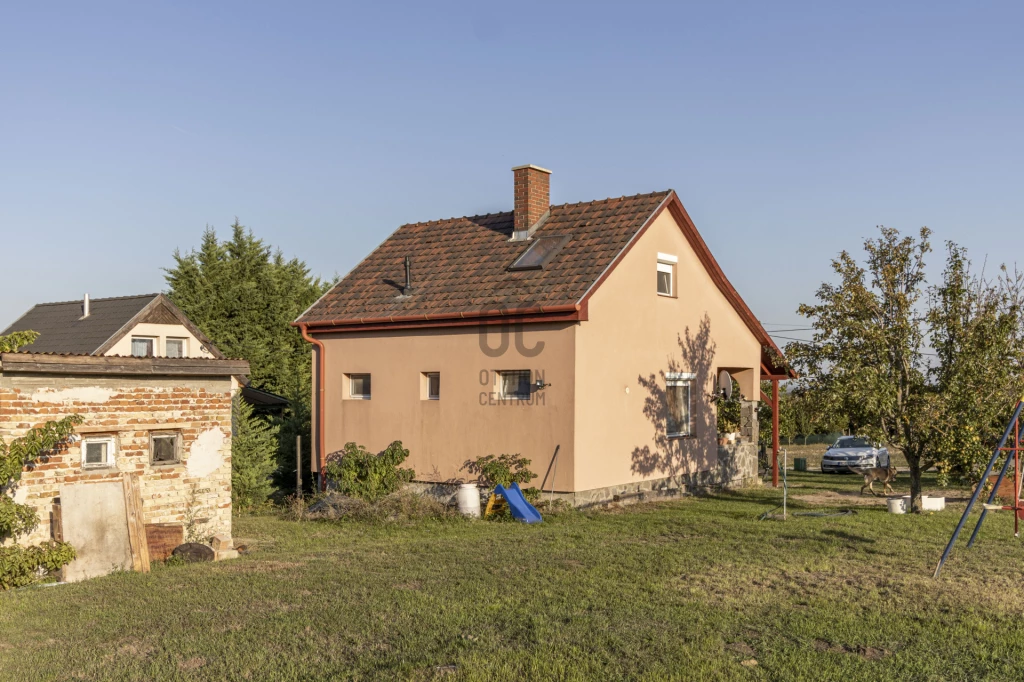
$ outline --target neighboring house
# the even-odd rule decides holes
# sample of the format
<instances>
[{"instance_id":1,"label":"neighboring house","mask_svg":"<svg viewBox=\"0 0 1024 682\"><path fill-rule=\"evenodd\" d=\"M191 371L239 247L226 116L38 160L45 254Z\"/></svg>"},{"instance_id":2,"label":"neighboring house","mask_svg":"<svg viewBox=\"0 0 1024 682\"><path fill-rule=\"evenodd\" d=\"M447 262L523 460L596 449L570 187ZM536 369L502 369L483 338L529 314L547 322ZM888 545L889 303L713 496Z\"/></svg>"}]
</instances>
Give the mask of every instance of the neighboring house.
<instances>
[{"instance_id":1,"label":"neighboring house","mask_svg":"<svg viewBox=\"0 0 1024 682\"><path fill-rule=\"evenodd\" d=\"M226 359L165 296L153 295L38 305L2 333L31 329L41 334L37 341L18 352L0 354L0 436L9 442L31 427L75 413L85 418L71 444L27 468L15 492L15 500L36 507L42 524L22 541L32 544L59 536L75 545L79 558L65 570L65 579L74 580L101 574L131 564L124 516L128 513L120 482L127 476L137 476L142 500L142 514L153 558L159 558L191 532L198 537L231 536L231 477L232 397L239 387L238 378L249 373L248 362Z\"/></svg>"},{"instance_id":2,"label":"neighboring house","mask_svg":"<svg viewBox=\"0 0 1024 682\"><path fill-rule=\"evenodd\" d=\"M472 479L466 463L487 454L516 453L531 460L537 484L580 504L654 490L677 492L680 488L735 484L756 477L756 409L761 381L788 378L779 350L725 277L673 190L573 204L549 205L549 171L535 166L514 167L514 211L403 225L296 321L317 355L314 383L317 447L321 460L351 440L378 451L397 438L412 452L408 461L420 482L452 482ZM723 369L738 381L742 395L743 434L738 445L719 446L716 425L716 378Z\"/></svg>"}]
</instances>

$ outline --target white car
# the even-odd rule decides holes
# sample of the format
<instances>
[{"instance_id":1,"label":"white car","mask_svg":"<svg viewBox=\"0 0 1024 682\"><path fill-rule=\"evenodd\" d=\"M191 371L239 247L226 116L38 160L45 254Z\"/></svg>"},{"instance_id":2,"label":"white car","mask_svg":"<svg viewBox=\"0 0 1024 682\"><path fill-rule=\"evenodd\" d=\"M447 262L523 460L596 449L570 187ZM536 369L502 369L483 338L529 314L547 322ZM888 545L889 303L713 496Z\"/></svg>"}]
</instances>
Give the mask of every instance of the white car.
<instances>
[{"instance_id":1,"label":"white car","mask_svg":"<svg viewBox=\"0 0 1024 682\"><path fill-rule=\"evenodd\" d=\"M886 467L890 466L890 457L887 449L876 444L872 444L868 439L854 436L842 436L824 454L821 464L821 472L826 473L847 473L851 471L851 467L863 468Z\"/></svg>"}]
</instances>

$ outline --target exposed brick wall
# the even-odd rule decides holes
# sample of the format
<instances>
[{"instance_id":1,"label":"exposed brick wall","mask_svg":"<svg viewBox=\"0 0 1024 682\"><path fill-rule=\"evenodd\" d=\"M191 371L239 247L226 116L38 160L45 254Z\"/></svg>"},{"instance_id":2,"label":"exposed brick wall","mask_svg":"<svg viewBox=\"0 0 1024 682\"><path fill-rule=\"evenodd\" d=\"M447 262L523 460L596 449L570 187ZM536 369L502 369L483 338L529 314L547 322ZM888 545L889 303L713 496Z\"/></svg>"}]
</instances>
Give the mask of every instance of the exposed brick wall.
<instances>
[{"instance_id":1,"label":"exposed brick wall","mask_svg":"<svg viewBox=\"0 0 1024 682\"><path fill-rule=\"evenodd\" d=\"M37 509L41 527L21 541L28 543L44 541L50 537L49 518L61 486L119 479L124 472L140 473L145 523L184 523L191 490L196 490L195 506L199 508L198 518L210 519L203 526L203 535L231 534L231 410L232 380L228 377L213 379L142 377L110 378L0 375L0 435L8 442L31 427L75 413L84 417L78 436L116 435L116 448L113 468L82 468L82 441L25 469L14 498ZM181 431L181 463L150 465L150 430Z\"/></svg>"},{"instance_id":2,"label":"exposed brick wall","mask_svg":"<svg viewBox=\"0 0 1024 682\"><path fill-rule=\"evenodd\" d=\"M514 230L519 231L529 230L550 208L550 173L537 167L527 166L513 168L514 178Z\"/></svg>"}]
</instances>

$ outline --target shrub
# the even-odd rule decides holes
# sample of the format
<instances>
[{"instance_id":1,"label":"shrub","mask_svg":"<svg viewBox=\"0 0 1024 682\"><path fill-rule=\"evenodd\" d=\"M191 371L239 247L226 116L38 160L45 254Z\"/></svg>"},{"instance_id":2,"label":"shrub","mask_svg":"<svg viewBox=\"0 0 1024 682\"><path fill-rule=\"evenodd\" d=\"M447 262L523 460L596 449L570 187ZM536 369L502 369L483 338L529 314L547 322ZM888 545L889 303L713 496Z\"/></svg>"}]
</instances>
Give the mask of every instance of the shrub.
<instances>
[{"instance_id":1,"label":"shrub","mask_svg":"<svg viewBox=\"0 0 1024 682\"><path fill-rule=\"evenodd\" d=\"M373 503L400 489L402 485L412 480L416 473L411 469L403 469L398 466L409 456L409 451L403 448L401 441L394 441L380 454L374 455L361 446L353 442L346 443L342 451L330 455L324 469L324 473L328 480L333 483L342 494Z\"/></svg>"},{"instance_id":2,"label":"shrub","mask_svg":"<svg viewBox=\"0 0 1024 682\"><path fill-rule=\"evenodd\" d=\"M503 454L499 456L490 455L478 458L475 462L470 462L467 467L470 472L478 474L478 481L484 488L493 488L498 485L507 487L514 483L527 484L537 476L527 468L532 461L517 455Z\"/></svg>"}]
</instances>

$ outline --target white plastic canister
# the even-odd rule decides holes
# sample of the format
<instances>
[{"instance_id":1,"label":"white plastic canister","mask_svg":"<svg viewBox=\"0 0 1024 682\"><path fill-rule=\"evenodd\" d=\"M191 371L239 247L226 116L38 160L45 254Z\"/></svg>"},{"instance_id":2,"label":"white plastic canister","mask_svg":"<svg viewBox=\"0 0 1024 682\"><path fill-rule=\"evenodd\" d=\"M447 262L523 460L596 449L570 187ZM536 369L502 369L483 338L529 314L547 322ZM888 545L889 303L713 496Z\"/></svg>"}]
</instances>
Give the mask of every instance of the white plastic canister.
<instances>
[{"instance_id":1,"label":"white plastic canister","mask_svg":"<svg viewBox=\"0 0 1024 682\"><path fill-rule=\"evenodd\" d=\"M481 506L480 495L477 484L473 483L466 483L460 485L457 492L457 502L460 513L478 519L481 515Z\"/></svg>"}]
</instances>

